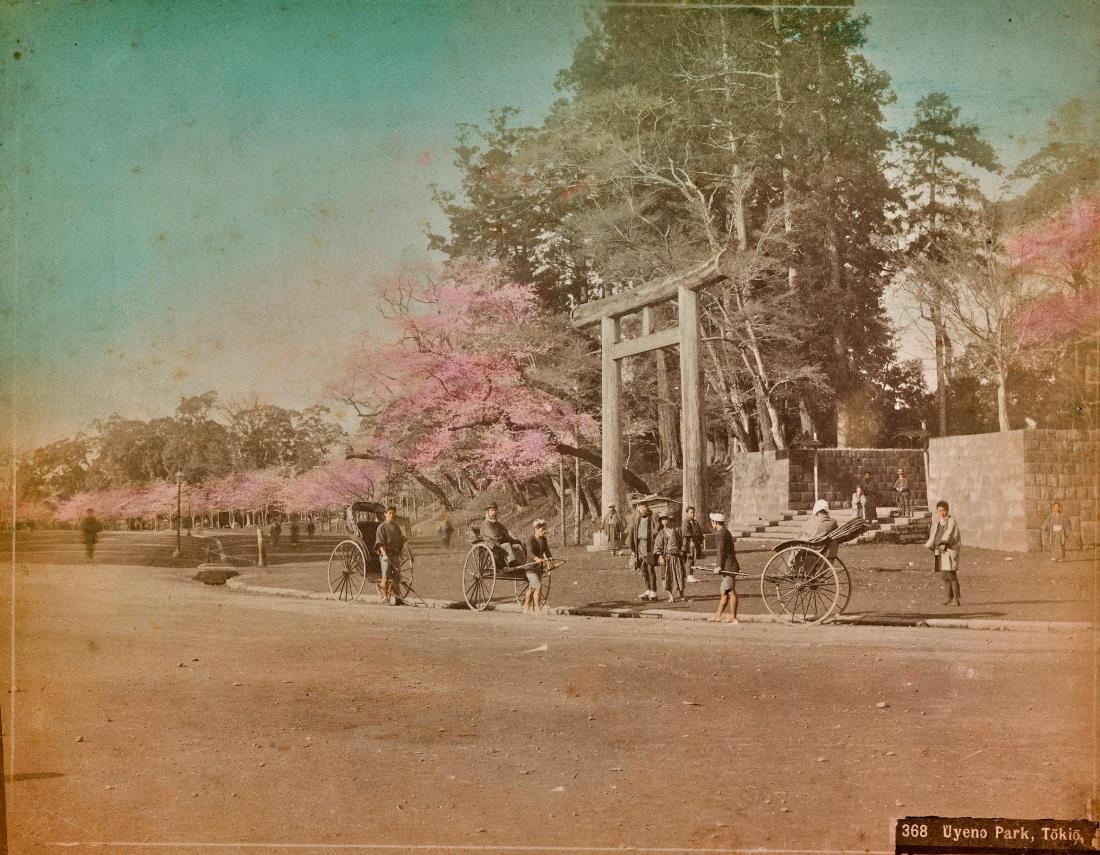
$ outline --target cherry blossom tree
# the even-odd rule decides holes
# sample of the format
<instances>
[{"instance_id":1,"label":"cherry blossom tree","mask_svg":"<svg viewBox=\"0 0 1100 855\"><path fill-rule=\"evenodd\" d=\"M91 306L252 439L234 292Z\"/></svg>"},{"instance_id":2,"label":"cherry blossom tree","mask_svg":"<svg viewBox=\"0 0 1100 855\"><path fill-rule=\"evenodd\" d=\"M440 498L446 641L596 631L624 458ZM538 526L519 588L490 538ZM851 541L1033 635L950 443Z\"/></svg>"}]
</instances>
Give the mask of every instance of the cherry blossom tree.
<instances>
[{"instance_id":1,"label":"cherry blossom tree","mask_svg":"<svg viewBox=\"0 0 1100 855\"><path fill-rule=\"evenodd\" d=\"M426 472L468 469L512 485L545 472L558 454L571 454L599 466L599 455L585 446L598 432L593 418L550 386L535 380L555 345L532 287L507 280L500 265L464 261L450 263L438 278L399 279L386 290L385 330L373 336L386 342L357 355L349 366L348 378L341 390L344 398L359 407L364 431L353 453L413 475L422 484ZM633 485L640 481L630 473L624 473Z\"/></svg>"},{"instance_id":2,"label":"cherry blossom tree","mask_svg":"<svg viewBox=\"0 0 1100 855\"><path fill-rule=\"evenodd\" d=\"M1047 278L1078 293L1098 285L1097 274L1100 267L1100 193L1072 201L1055 212L1052 216L1031 224L1005 241L1013 266L1026 273Z\"/></svg>"}]
</instances>

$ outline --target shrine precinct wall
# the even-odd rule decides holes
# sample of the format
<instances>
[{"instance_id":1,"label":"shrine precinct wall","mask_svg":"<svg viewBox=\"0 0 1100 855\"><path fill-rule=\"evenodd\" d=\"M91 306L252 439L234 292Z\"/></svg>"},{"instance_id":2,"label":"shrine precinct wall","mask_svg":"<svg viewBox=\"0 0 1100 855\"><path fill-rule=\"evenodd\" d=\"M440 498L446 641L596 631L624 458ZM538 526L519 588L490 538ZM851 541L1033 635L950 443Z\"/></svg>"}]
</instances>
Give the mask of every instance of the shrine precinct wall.
<instances>
[{"instance_id":1,"label":"shrine precinct wall","mask_svg":"<svg viewBox=\"0 0 1100 855\"><path fill-rule=\"evenodd\" d=\"M794 449L783 451L749 452L735 455L732 462L733 499L731 510L733 522L751 522L759 518L777 518L779 514L792 510L810 511L814 502L814 454L813 450ZM818 450L818 495L828 500L832 508L848 508L857 482L865 471L872 471L880 508L895 505L893 486L898 468L905 468L911 484L911 501L918 506L926 504L926 496L923 452L919 449L848 449L824 448Z\"/></svg>"},{"instance_id":2,"label":"shrine precinct wall","mask_svg":"<svg viewBox=\"0 0 1100 855\"><path fill-rule=\"evenodd\" d=\"M964 545L1023 552L1041 549L1041 527L1054 500L1060 501L1086 544L1097 544L1098 524L1097 448L1100 444L1100 431L1048 430L1018 430L1009 432L935 438L930 441L928 489L930 505L943 498L950 503L952 515L958 518Z\"/></svg>"}]
</instances>

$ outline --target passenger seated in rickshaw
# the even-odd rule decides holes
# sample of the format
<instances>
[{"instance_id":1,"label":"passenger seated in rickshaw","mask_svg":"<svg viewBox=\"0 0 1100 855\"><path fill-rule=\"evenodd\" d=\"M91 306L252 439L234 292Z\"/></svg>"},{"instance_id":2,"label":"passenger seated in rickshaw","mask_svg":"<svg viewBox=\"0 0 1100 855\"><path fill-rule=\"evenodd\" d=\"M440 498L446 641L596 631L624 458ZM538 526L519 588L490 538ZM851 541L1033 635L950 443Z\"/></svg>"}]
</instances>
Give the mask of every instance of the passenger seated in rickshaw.
<instances>
[{"instance_id":1,"label":"passenger seated in rickshaw","mask_svg":"<svg viewBox=\"0 0 1100 855\"><path fill-rule=\"evenodd\" d=\"M828 502L821 498L814 503L811 516L797 538L802 541L813 541L826 536L838 528L837 522L830 517ZM831 541L826 544L813 544L818 551L825 553L825 557L831 560L836 558L839 547L839 542Z\"/></svg>"},{"instance_id":2,"label":"passenger seated in rickshaw","mask_svg":"<svg viewBox=\"0 0 1100 855\"><path fill-rule=\"evenodd\" d=\"M521 541L510 535L507 529L497 518L497 507L495 503L489 505L486 509L486 515L479 528L479 533L482 539L489 544L498 560L505 562L507 566L514 567L525 564L527 560L525 550Z\"/></svg>"}]
</instances>

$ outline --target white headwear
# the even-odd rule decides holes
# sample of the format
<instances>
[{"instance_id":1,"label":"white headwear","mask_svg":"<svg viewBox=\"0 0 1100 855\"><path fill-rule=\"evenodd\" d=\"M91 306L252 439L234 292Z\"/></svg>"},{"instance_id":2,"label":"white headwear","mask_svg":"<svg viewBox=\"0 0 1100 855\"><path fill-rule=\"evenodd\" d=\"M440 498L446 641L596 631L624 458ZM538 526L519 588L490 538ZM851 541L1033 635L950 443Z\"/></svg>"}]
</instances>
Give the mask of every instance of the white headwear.
<instances>
[{"instance_id":1,"label":"white headwear","mask_svg":"<svg viewBox=\"0 0 1100 855\"><path fill-rule=\"evenodd\" d=\"M710 520L721 523L726 521L726 517L723 513L713 512L709 514Z\"/></svg>"},{"instance_id":2,"label":"white headwear","mask_svg":"<svg viewBox=\"0 0 1100 855\"><path fill-rule=\"evenodd\" d=\"M818 499L813 506L812 514L816 514L822 511L829 512L829 505L827 500L822 499Z\"/></svg>"}]
</instances>

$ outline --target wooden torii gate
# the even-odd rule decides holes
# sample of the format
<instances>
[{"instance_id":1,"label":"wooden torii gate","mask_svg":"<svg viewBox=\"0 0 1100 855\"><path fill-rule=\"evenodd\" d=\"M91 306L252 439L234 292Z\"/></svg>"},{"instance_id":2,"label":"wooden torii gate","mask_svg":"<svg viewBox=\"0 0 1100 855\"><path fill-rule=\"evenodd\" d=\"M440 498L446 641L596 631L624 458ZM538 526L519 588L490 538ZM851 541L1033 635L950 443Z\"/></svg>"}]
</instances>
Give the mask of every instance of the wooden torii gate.
<instances>
[{"instance_id":1,"label":"wooden torii gate","mask_svg":"<svg viewBox=\"0 0 1100 855\"><path fill-rule=\"evenodd\" d=\"M601 506L605 511L612 504L625 511L626 506L622 469L621 362L628 357L672 346L679 345L681 388L682 499L684 507L694 506L701 518L706 513L704 416L700 356L699 290L728 277L721 271L729 253L722 254L678 273L653 280L633 289L575 307L571 316L572 324L579 329L600 324L602 359L602 437ZM651 332L650 307L672 300L677 300L678 322L673 328ZM642 336L630 339L621 338L621 318L641 311L642 315Z\"/></svg>"}]
</instances>

